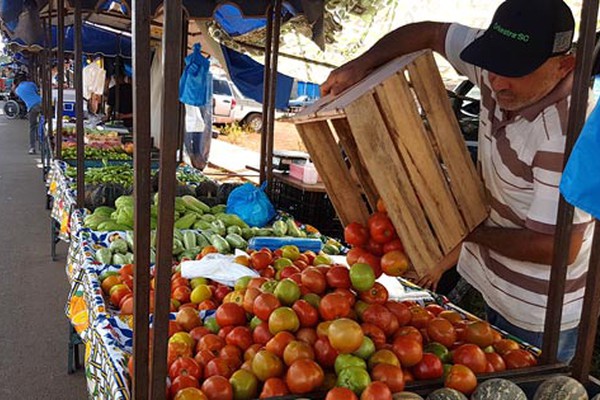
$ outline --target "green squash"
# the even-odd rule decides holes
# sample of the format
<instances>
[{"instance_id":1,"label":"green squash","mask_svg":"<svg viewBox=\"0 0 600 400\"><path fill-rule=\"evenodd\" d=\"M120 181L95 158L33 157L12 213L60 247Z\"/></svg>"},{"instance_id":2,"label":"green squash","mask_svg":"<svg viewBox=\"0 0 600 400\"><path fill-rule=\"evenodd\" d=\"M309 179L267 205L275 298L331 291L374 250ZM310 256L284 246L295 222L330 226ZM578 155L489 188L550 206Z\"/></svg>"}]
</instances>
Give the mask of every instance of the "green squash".
<instances>
[{"instance_id":1,"label":"green squash","mask_svg":"<svg viewBox=\"0 0 600 400\"><path fill-rule=\"evenodd\" d=\"M417 394L416 393L403 391L403 392L394 393L392 396L392 400L424 400L422 399L424 398Z\"/></svg>"},{"instance_id":2,"label":"green squash","mask_svg":"<svg viewBox=\"0 0 600 400\"><path fill-rule=\"evenodd\" d=\"M583 385L576 380L572 378L564 376L556 376L545 381L539 386L532 400L588 400L587 392Z\"/></svg>"},{"instance_id":3,"label":"green squash","mask_svg":"<svg viewBox=\"0 0 600 400\"><path fill-rule=\"evenodd\" d=\"M431 393L427 396L426 400L468 400L467 397L460 392L456 390L449 388L443 388L435 391Z\"/></svg>"},{"instance_id":4,"label":"green squash","mask_svg":"<svg viewBox=\"0 0 600 400\"><path fill-rule=\"evenodd\" d=\"M512 382L504 379L491 379L480 383L472 395L471 400L527 400L527 397L521 388Z\"/></svg>"}]
</instances>

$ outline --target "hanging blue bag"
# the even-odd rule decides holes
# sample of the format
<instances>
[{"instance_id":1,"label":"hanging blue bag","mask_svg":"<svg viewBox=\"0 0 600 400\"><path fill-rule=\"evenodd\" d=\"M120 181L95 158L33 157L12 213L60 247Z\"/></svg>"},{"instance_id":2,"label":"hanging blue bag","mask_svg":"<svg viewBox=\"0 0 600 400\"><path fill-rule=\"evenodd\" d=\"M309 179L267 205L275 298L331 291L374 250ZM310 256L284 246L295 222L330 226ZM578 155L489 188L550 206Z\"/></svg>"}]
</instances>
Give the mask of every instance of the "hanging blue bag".
<instances>
[{"instance_id":1,"label":"hanging blue bag","mask_svg":"<svg viewBox=\"0 0 600 400\"><path fill-rule=\"evenodd\" d=\"M193 52L185 58L185 67L179 82L179 98L182 103L200 107L207 105L211 101L211 97L209 81L209 71L210 63L201 53L201 46L197 42L193 47Z\"/></svg>"},{"instance_id":2,"label":"hanging blue bag","mask_svg":"<svg viewBox=\"0 0 600 400\"><path fill-rule=\"evenodd\" d=\"M249 225L255 227L264 227L269 221L275 217L276 213L274 208L264 191L266 185L266 181L261 187L257 187L251 183L247 183L233 190L230 194L227 201L227 213L236 214Z\"/></svg>"}]
</instances>

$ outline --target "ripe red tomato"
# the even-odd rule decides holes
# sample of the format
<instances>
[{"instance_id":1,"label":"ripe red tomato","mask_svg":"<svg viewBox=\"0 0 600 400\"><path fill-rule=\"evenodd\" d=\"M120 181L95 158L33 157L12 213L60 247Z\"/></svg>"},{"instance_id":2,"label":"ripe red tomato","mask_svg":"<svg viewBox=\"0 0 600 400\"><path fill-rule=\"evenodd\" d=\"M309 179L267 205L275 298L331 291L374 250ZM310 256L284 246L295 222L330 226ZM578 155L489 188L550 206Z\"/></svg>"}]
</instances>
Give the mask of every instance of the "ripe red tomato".
<instances>
[{"instance_id":1,"label":"ripe red tomato","mask_svg":"<svg viewBox=\"0 0 600 400\"><path fill-rule=\"evenodd\" d=\"M427 326L427 334L430 340L436 342L440 343L446 347L450 347L453 345L457 338L455 330L452 324L447 320L443 318L433 318Z\"/></svg>"},{"instance_id":2,"label":"ripe red tomato","mask_svg":"<svg viewBox=\"0 0 600 400\"><path fill-rule=\"evenodd\" d=\"M230 378L234 371L231 367L227 360L220 358L214 358L207 363L204 369L204 375L206 379L212 376L222 376L228 379Z\"/></svg>"},{"instance_id":3,"label":"ripe red tomato","mask_svg":"<svg viewBox=\"0 0 600 400\"><path fill-rule=\"evenodd\" d=\"M423 357L423 349L422 344L413 338L409 336L399 336L394 339L392 346L392 351L397 355L398 359L403 367L411 367L419 363Z\"/></svg>"},{"instance_id":4,"label":"ripe red tomato","mask_svg":"<svg viewBox=\"0 0 600 400\"><path fill-rule=\"evenodd\" d=\"M370 253L376 256L380 257L384 254L384 250L383 249L384 245L381 243L377 242L372 238L371 237L366 244L365 249Z\"/></svg>"},{"instance_id":5,"label":"ripe red tomato","mask_svg":"<svg viewBox=\"0 0 600 400\"><path fill-rule=\"evenodd\" d=\"M412 313L410 311L408 306L402 303L395 301L388 301L385 303L385 307L396 316L400 327L407 325L410 321L412 317Z\"/></svg>"},{"instance_id":6,"label":"ripe red tomato","mask_svg":"<svg viewBox=\"0 0 600 400\"><path fill-rule=\"evenodd\" d=\"M273 259L270 253L260 250L262 251L254 252L251 256L251 261L252 265L255 269L259 271L266 268L273 263Z\"/></svg>"},{"instance_id":7,"label":"ripe red tomato","mask_svg":"<svg viewBox=\"0 0 600 400\"><path fill-rule=\"evenodd\" d=\"M221 327L217 335L223 339L225 340L226 336L233 330L235 326L231 325L228 326L222 327Z\"/></svg>"},{"instance_id":8,"label":"ripe red tomato","mask_svg":"<svg viewBox=\"0 0 600 400\"><path fill-rule=\"evenodd\" d=\"M269 317L273 311L281 306L279 299L273 294L269 293L262 293L254 299L253 309L253 313L259 318L264 321L268 321Z\"/></svg>"},{"instance_id":9,"label":"ripe red tomato","mask_svg":"<svg viewBox=\"0 0 600 400\"><path fill-rule=\"evenodd\" d=\"M237 346L228 344L221 349L219 353L219 357L227 361L233 370L237 370L241 366L243 358L243 353L241 349Z\"/></svg>"},{"instance_id":10,"label":"ripe red tomato","mask_svg":"<svg viewBox=\"0 0 600 400\"><path fill-rule=\"evenodd\" d=\"M209 400L233 400L233 390L231 385L227 379L221 376L212 376L205 380L204 381L201 387L202 392L207 396Z\"/></svg>"},{"instance_id":11,"label":"ripe red tomato","mask_svg":"<svg viewBox=\"0 0 600 400\"><path fill-rule=\"evenodd\" d=\"M312 328L300 328L296 333L296 338L299 340L309 344L313 346L318 338L317 333L316 335L316 330Z\"/></svg>"},{"instance_id":12,"label":"ripe red tomato","mask_svg":"<svg viewBox=\"0 0 600 400\"><path fill-rule=\"evenodd\" d=\"M324 381L324 373L321 367L315 361L307 359L301 359L294 362L289 368L285 377L285 381L291 393L298 394L310 393L320 387Z\"/></svg>"},{"instance_id":13,"label":"ripe red tomato","mask_svg":"<svg viewBox=\"0 0 600 400\"><path fill-rule=\"evenodd\" d=\"M263 321L253 329L252 336L254 342L262 345L266 345L273 337L269 329L268 323Z\"/></svg>"},{"instance_id":14,"label":"ripe red tomato","mask_svg":"<svg viewBox=\"0 0 600 400\"><path fill-rule=\"evenodd\" d=\"M317 325L319 318L319 314L317 309L311 305L306 300L300 299L293 304L292 308L296 313L300 322L300 327L314 327Z\"/></svg>"},{"instance_id":15,"label":"ripe red tomato","mask_svg":"<svg viewBox=\"0 0 600 400\"><path fill-rule=\"evenodd\" d=\"M488 362L492 367L494 372L498 372L505 371L506 369L506 365L503 358L497 353L493 352L495 353L485 353Z\"/></svg>"},{"instance_id":16,"label":"ripe red tomato","mask_svg":"<svg viewBox=\"0 0 600 400\"><path fill-rule=\"evenodd\" d=\"M167 366L170 366L177 358L182 357L192 357L192 348L188 344L181 342L168 342L167 362Z\"/></svg>"},{"instance_id":17,"label":"ripe red tomato","mask_svg":"<svg viewBox=\"0 0 600 400\"><path fill-rule=\"evenodd\" d=\"M188 387L199 388L199 381L195 377L188 375L178 375L172 382L171 386L169 389L169 391L172 399L180 390Z\"/></svg>"},{"instance_id":18,"label":"ripe red tomato","mask_svg":"<svg viewBox=\"0 0 600 400\"><path fill-rule=\"evenodd\" d=\"M422 358L420 362L415 365L412 369L415 378L424 380L431 379L436 379L442 377L443 373L443 365L440 359L436 356L430 353L425 353Z\"/></svg>"},{"instance_id":19,"label":"ripe red tomato","mask_svg":"<svg viewBox=\"0 0 600 400\"><path fill-rule=\"evenodd\" d=\"M386 384L382 382L377 381L369 384L366 388L362 393L360 399L363 400L392 400L392 393L390 389Z\"/></svg>"},{"instance_id":20,"label":"ripe red tomato","mask_svg":"<svg viewBox=\"0 0 600 400\"><path fill-rule=\"evenodd\" d=\"M281 331L276 334L265 346L266 350L276 355L281 358L283 355L285 348L291 341L295 340L295 337L289 332L285 331Z\"/></svg>"},{"instance_id":21,"label":"ripe red tomato","mask_svg":"<svg viewBox=\"0 0 600 400\"><path fill-rule=\"evenodd\" d=\"M349 266L351 266L358 262L358 259L362 256L369 253L368 252L367 250L361 247L354 247L348 252L346 256L346 260Z\"/></svg>"},{"instance_id":22,"label":"ripe red tomato","mask_svg":"<svg viewBox=\"0 0 600 400\"><path fill-rule=\"evenodd\" d=\"M209 351L216 356L219 352L226 344L225 340L217 335L213 334L206 334L199 340L196 347L196 351L205 350Z\"/></svg>"},{"instance_id":23,"label":"ripe red tomato","mask_svg":"<svg viewBox=\"0 0 600 400\"><path fill-rule=\"evenodd\" d=\"M425 309L430 312L436 317L438 317L441 312L446 311L443 307L437 304L427 304L429 305L425 306Z\"/></svg>"},{"instance_id":24,"label":"ripe red tomato","mask_svg":"<svg viewBox=\"0 0 600 400\"><path fill-rule=\"evenodd\" d=\"M207 328L203 326L199 326L194 328L189 332L190 336L194 339L196 343L204 336L207 334L212 333ZM171 331L169 331L169 337L172 336ZM173 321L169 321L170 325L170 329L171 327L171 322Z\"/></svg>"},{"instance_id":25,"label":"ripe red tomato","mask_svg":"<svg viewBox=\"0 0 600 400\"><path fill-rule=\"evenodd\" d=\"M412 325L419 329L426 328L429 323L434 317L432 313L419 306L411 306L410 309L412 315L411 320L411 325Z\"/></svg>"},{"instance_id":26,"label":"ripe red tomato","mask_svg":"<svg viewBox=\"0 0 600 400\"><path fill-rule=\"evenodd\" d=\"M254 300L262 293L259 289L255 288L247 288L244 294L242 305L244 309L247 313L253 313L253 308Z\"/></svg>"},{"instance_id":27,"label":"ripe red tomato","mask_svg":"<svg viewBox=\"0 0 600 400\"><path fill-rule=\"evenodd\" d=\"M335 387L328 391L325 400L358 400L357 395L351 390L347 388L343 387Z\"/></svg>"},{"instance_id":28,"label":"ripe red tomato","mask_svg":"<svg viewBox=\"0 0 600 400\"><path fill-rule=\"evenodd\" d=\"M349 313L351 308L350 304L344 295L337 293L331 293L324 296L319 304L319 312L321 316L324 320L334 320L334 319L347 317Z\"/></svg>"},{"instance_id":29,"label":"ripe red tomato","mask_svg":"<svg viewBox=\"0 0 600 400\"><path fill-rule=\"evenodd\" d=\"M204 310L216 310L217 306L218 307L217 303L214 302L216 301L210 300L204 300L198 304L197 309L201 311Z\"/></svg>"},{"instance_id":30,"label":"ripe red tomato","mask_svg":"<svg viewBox=\"0 0 600 400\"><path fill-rule=\"evenodd\" d=\"M283 268L280 272L276 273L276 278L280 280L285 280L283 279L295 277L293 280L298 283L302 283L301 282L301 274L300 276L301 270L297 266L293 265L289 266L287 266ZM300 282L297 282L297 280L300 280ZM296 277L294 276L299 275Z\"/></svg>"},{"instance_id":31,"label":"ripe red tomato","mask_svg":"<svg viewBox=\"0 0 600 400\"><path fill-rule=\"evenodd\" d=\"M313 360L315 358L314 351L311 345L307 343L298 340L294 340L289 343L286 347L284 351L283 358L285 365L289 366L299 359L304 359L304 358Z\"/></svg>"},{"instance_id":32,"label":"ripe red tomato","mask_svg":"<svg viewBox=\"0 0 600 400\"><path fill-rule=\"evenodd\" d=\"M500 341L496 342L493 346L496 352L502 356L511 350L516 350L520 348L519 344L513 340L509 339L501 339Z\"/></svg>"},{"instance_id":33,"label":"ripe red tomato","mask_svg":"<svg viewBox=\"0 0 600 400\"><path fill-rule=\"evenodd\" d=\"M343 266L335 265L330 267L326 274L326 280L329 287L336 288L348 289L351 287L351 283L349 275L349 269Z\"/></svg>"},{"instance_id":34,"label":"ripe red tomato","mask_svg":"<svg viewBox=\"0 0 600 400\"><path fill-rule=\"evenodd\" d=\"M244 326L236 326L227 334L226 339L226 343L236 346L243 350L247 350L253 342L253 337L252 333L248 327Z\"/></svg>"},{"instance_id":35,"label":"ripe red tomato","mask_svg":"<svg viewBox=\"0 0 600 400\"><path fill-rule=\"evenodd\" d=\"M404 275L409 268L409 262L408 258L404 252L399 250L393 250L385 253L381 259L381 267L382 271L388 275L393 276L400 276Z\"/></svg>"},{"instance_id":36,"label":"ripe red tomato","mask_svg":"<svg viewBox=\"0 0 600 400\"><path fill-rule=\"evenodd\" d=\"M384 305L388 300L389 295L387 289L383 285L378 282L375 282L371 289L358 293L361 300L369 304L379 304Z\"/></svg>"},{"instance_id":37,"label":"ripe red tomato","mask_svg":"<svg viewBox=\"0 0 600 400\"><path fill-rule=\"evenodd\" d=\"M327 282L324 274L319 271L316 267L310 267L301 272L301 281L302 285L306 287L309 291L320 295L320 294L324 293L327 286Z\"/></svg>"},{"instance_id":38,"label":"ripe red tomato","mask_svg":"<svg viewBox=\"0 0 600 400\"><path fill-rule=\"evenodd\" d=\"M259 397L261 399L265 399L273 397L285 396L289 394L289 390L283 379L274 377L266 380L263 387L262 391Z\"/></svg>"},{"instance_id":39,"label":"ripe red tomato","mask_svg":"<svg viewBox=\"0 0 600 400\"><path fill-rule=\"evenodd\" d=\"M398 321L394 314L381 304L370 304L365 310L362 315L363 321L375 325L381 329L382 329L386 336L392 336L399 327Z\"/></svg>"},{"instance_id":40,"label":"ripe red tomato","mask_svg":"<svg viewBox=\"0 0 600 400\"><path fill-rule=\"evenodd\" d=\"M192 376L197 379L200 379L202 376L202 371L199 365L193 358L189 357L179 357L173 362L169 368L169 376L172 380L181 375L187 375Z\"/></svg>"},{"instance_id":41,"label":"ripe red tomato","mask_svg":"<svg viewBox=\"0 0 600 400\"><path fill-rule=\"evenodd\" d=\"M381 276L382 272L380 260L380 257L370 253L365 253L359 257L357 262L360 263L364 263L369 265L372 269L375 276L375 278L379 278Z\"/></svg>"},{"instance_id":42,"label":"ripe red tomato","mask_svg":"<svg viewBox=\"0 0 600 400\"><path fill-rule=\"evenodd\" d=\"M391 364L379 363L374 366L371 375L374 381L380 381L384 383L388 386L392 393L395 393L403 391L405 386L402 369L399 367Z\"/></svg>"},{"instance_id":43,"label":"ripe red tomato","mask_svg":"<svg viewBox=\"0 0 600 400\"><path fill-rule=\"evenodd\" d=\"M207 363L211 360L217 357L214 353L204 349L205 350L202 350L198 351L194 357L195 361L204 369Z\"/></svg>"},{"instance_id":44,"label":"ripe red tomato","mask_svg":"<svg viewBox=\"0 0 600 400\"><path fill-rule=\"evenodd\" d=\"M423 341L424 342L422 333L416 328L413 326L403 326L398 329L394 336L394 339L401 336L408 336L416 340L423 345Z\"/></svg>"},{"instance_id":45,"label":"ripe red tomato","mask_svg":"<svg viewBox=\"0 0 600 400\"><path fill-rule=\"evenodd\" d=\"M191 289L187 286L179 286L172 290L171 297L174 299L178 301L182 304L190 302Z\"/></svg>"},{"instance_id":46,"label":"ripe red tomato","mask_svg":"<svg viewBox=\"0 0 600 400\"><path fill-rule=\"evenodd\" d=\"M369 233L372 239L379 243L384 244L394 239L395 233L395 229L391 221L386 214L380 212L372 214L368 221Z\"/></svg>"},{"instance_id":47,"label":"ripe red tomato","mask_svg":"<svg viewBox=\"0 0 600 400\"><path fill-rule=\"evenodd\" d=\"M247 289L251 288L255 288L260 289L260 288L268 279L264 277L253 277L255 278L251 278L249 282L248 281Z\"/></svg>"},{"instance_id":48,"label":"ripe red tomato","mask_svg":"<svg viewBox=\"0 0 600 400\"><path fill-rule=\"evenodd\" d=\"M382 329L375 325L370 323L364 323L360 326L365 336L368 336L373 342L377 348L378 348L386 343L386 338L385 334Z\"/></svg>"},{"instance_id":49,"label":"ripe red tomato","mask_svg":"<svg viewBox=\"0 0 600 400\"><path fill-rule=\"evenodd\" d=\"M477 345L471 344L464 344L456 349L453 353L453 362L456 364L461 364L466 366L472 370L476 374L485 372L487 365L487 359L484 352Z\"/></svg>"},{"instance_id":50,"label":"ripe red tomato","mask_svg":"<svg viewBox=\"0 0 600 400\"><path fill-rule=\"evenodd\" d=\"M315 356L318 363L325 368L330 368L334 366L335 360L339 354L331 345L327 337L321 337L317 339L314 345Z\"/></svg>"},{"instance_id":51,"label":"ripe red tomato","mask_svg":"<svg viewBox=\"0 0 600 400\"><path fill-rule=\"evenodd\" d=\"M523 349L519 349L515 350L511 350L505 353L503 356L507 369L516 369L529 367L537 365L537 361L535 357L528 351Z\"/></svg>"},{"instance_id":52,"label":"ripe red tomato","mask_svg":"<svg viewBox=\"0 0 600 400\"><path fill-rule=\"evenodd\" d=\"M444 386L450 388L454 389L466 395L470 395L475 389L477 385L477 380L475 374L467 367L463 365L453 365L445 379Z\"/></svg>"},{"instance_id":53,"label":"ripe red tomato","mask_svg":"<svg viewBox=\"0 0 600 400\"><path fill-rule=\"evenodd\" d=\"M475 344L480 347L484 348L493 344L494 338L493 330L490 325L490 324L485 321L472 321L467 324L464 334L464 339L467 343L471 343Z\"/></svg>"},{"instance_id":54,"label":"ripe red tomato","mask_svg":"<svg viewBox=\"0 0 600 400\"><path fill-rule=\"evenodd\" d=\"M255 343L256 344L251 345L244 353L244 359L245 361L252 360L253 357L261 350L263 346Z\"/></svg>"},{"instance_id":55,"label":"ripe red tomato","mask_svg":"<svg viewBox=\"0 0 600 400\"><path fill-rule=\"evenodd\" d=\"M384 253L386 253L397 250L400 251L404 252L404 248L402 243L400 239L399 238L395 238L389 242L384 244L383 249Z\"/></svg>"},{"instance_id":56,"label":"ripe red tomato","mask_svg":"<svg viewBox=\"0 0 600 400\"><path fill-rule=\"evenodd\" d=\"M224 303L217 308L215 316L217 324L222 328L227 326L231 326L246 325L246 314L244 309L239 305L235 303Z\"/></svg>"},{"instance_id":57,"label":"ripe red tomato","mask_svg":"<svg viewBox=\"0 0 600 400\"><path fill-rule=\"evenodd\" d=\"M356 300L356 296L354 292L349 289L340 288L336 288L333 292L334 293L340 294L344 296L347 300L352 308L353 307L354 307Z\"/></svg>"},{"instance_id":58,"label":"ripe red tomato","mask_svg":"<svg viewBox=\"0 0 600 400\"><path fill-rule=\"evenodd\" d=\"M345 242L352 246L362 246L366 243L369 238L369 233L366 227L361 224L357 222L353 222L345 227L344 232L344 238Z\"/></svg>"}]
</instances>

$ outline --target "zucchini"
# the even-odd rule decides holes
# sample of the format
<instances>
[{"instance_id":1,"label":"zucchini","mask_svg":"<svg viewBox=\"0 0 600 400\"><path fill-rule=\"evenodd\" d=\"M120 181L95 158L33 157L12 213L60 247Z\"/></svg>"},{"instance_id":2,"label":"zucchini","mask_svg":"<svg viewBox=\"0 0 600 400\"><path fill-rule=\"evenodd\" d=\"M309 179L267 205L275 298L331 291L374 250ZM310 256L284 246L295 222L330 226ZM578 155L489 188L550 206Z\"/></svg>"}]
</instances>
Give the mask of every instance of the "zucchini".
<instances>
[{"instance_id":1,"label":"zucchini","mask_svg":"<svg viewBox=\"0 0 600 400\"><path fill-rule=\"evenodd\" d=\"M232 225L227 227L227 234L236 234L241 236L242 234L242 228L236 225Z\"/></svg>"},{"instance_id":2,"label":"zucchini","mask_svg":"<svg viewBox=\"0 0 600 400\"><path fill-rule=\"evenodd\" d=\"M227 254L231 252L231 248L227 240L226 240L222 237L216 234L211 237L210 242L221 254Z\"/></svg>"},{"instance_id":3,"label":"zucchini","mask_svg":"<svg viewBox=\"0 0 600 400\"><path fill-rule=\"evenodd\" d=\"M239 235L234 233L229 233L225 238L231 247L244 250L248 247L248 242Z\"/></svg>"},{"instance_id":4,"label":"zucchini","mask_svg":"<svg viewBox=\"0 0 600 400\"><path fill-rule=\"evenodd\" d=\"M211 223L212 227L216 234L223 236L226 234L226 227L223 221L217 219Z\"/></svg>"},{"instance_id":5,"label":"zucchini","mask_svg":"<svg viewBox=\"0 0 600 400\"><path fill-rule=\"evenodd\" d=\"M187 231L183 232L183 242L182 240L185 249L188 250L192 249L192 248L196 247L196 234L192 231Z\"/></svg>"}]
</instances>

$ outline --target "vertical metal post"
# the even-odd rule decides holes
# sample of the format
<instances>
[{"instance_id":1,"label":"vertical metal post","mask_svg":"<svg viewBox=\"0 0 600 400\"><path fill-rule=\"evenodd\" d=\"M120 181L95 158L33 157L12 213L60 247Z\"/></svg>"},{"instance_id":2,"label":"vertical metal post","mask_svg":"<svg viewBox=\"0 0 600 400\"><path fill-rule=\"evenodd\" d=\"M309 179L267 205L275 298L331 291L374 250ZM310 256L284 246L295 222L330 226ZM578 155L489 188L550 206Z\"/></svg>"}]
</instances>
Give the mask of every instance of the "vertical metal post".
<instances>
[{"instance_id":1,"label":"vertical metal post","mask_svg":"<svg viewBox=\"0 0 600 400\"><path fill-rule=\"evenodd\" d=\"M63 112L64 90L64 81L65 83L64 74L65 74L64 67L64 0L58 0L57 7L58 5L57 41L58 48L57 51L57 76L58 74L57 103L56 105L57 109L56 115L57 115L55 143L55 158L60 159L62 158L62 140Z\"/></svg>"},{"instance_id":2,"label":"vertical metal post","mask_svg":"<svg viewBox=\"0 0 600 400\"><path fill-rule=\"evenodd\" d=\"M264 63L263 94L263 102L262 106L263 122L261 133L260 162L260 183L262 184L266 179L266 168L268 131L269 105L270 92L269 89L270 76L272 71L270 67L273 35L272 36L274 14L273 10L273 6L268 6L266 15L267 19Z\"/></svg>"},{"instance_id":3,"label":"vertical metal post","mask_svg":"<svg viewBox=\"0 0 600 400\"><path fill-rule=\"evenodd\" d=\"M165 392L167 365L167 347L170 300L170 283L172 264L172 252L173 240L176 160L177 136L173 135L172 128L177 126L180 118L178 88L180 61L182 54L181 44L182 24L183 17L181 0L169 0L164 3L165 13L165 23L163 33L163 82L162 117L160 143L159 212L158 218L157 249L157 259L155 275L156 282L155 289L155 309L153 323L154 342L151 361L152 369L152 376L151 399L164 399Z\"/></svg>"},{"instance_id":4,"label":"vertical metal post","mask_svg":"<svg viewBox=\"0 0 600 400\"><path fill-rule=\"evenodd\" d=\"M47 68L41 69L41 83L40 87L42 96L42 114L46 122L49 114L48 109L48 98L50 97L48 93L47 76ZM50 62L49 51L49 47L47 37L47 19L43 17L42 22L42 30L44 33L44 38L43 40L44 46L40 53L42 58L42 64L47 66ZM40 143L40 147L42 147L42 143Z\"/></svg>"},{"instance_id":5,"label":"vertical metal post","mask_svg":"<svg viewBox=\"0 0 600 400\"><path fill-rule=\"evenodd\" d=\"M81 1L75 2L74 23L74 37L75 41L74 45L75 53L75 83L76 105L76 127L77 149L77 208L84 208L85 185L84 178L84 136L83 113L83 63L82 40L82 12Z\"/></svg>"},{"instance_id":6,"label":"vertical metal post","mask_svg":"<svg viewBox=\"0 0 600 400\"><path fill-rule=\"evenodd\" d=\"M185 108L182 103L177 103L180 104L179 111L180 119L179 117L178 134L178 145L179 153L178 162L183 163L184 144L186 132L185 121ZM182 56L180 60L179 66L179 75L180 77L185 66L185 62L184 60L187 55L188 41L189 20L185 12L183 12L183 22L182 45Z\"/></svg>"},{"instance_id":7,"label":"vertical metal post","mask_svg":"<svg viewBox=\"0 0 600 400\"><path fill-rule=\"evenodd\" d=\"M136 271L134 275L134 337L133 341L134 373L132 380L132 399L148 400L149 388L149 316L150 268L150 231L151 173L150 152L151 148L150 121L150 67L151 59L150 36L150 2L146 0L133 0L132 14L133 72L133 112L134 158L134 260Z\"/></svg>"},{"instance_id":8,"label":"vertical metal post","mask_svg":"<svg viewBox=\"0 0 600 400\"><path fill-rule=\"evenodd\" d=\"M549 288L542 352L542 361L546 363L556 363L559 342L568 258L570 250L573 214L573 208L561 195L559 203L557 222L554 244L554 253L550 279L551 284ZM583 4L575 70L568 124L564 159L566 163L585 121L588 102L589 78L591 74L593 60L592 59L595 43L595 29L598 10L598 0L584 0Z\"/></svg>"},{"instance_id":9,"label":"vertical metal post","mask_svg":"<svg viewBox=\"0 0 600 400\"><path fill-rule=\"evenodd\" d=\"M52 94L52 60L54 52L52 44L52 11L53 2L48 2L48 29L46 33L47 41L48 61L46 70L47 80L48 97L47 101L48 113L46 121L47 129L42 138L43 143L40 143L42 150L42 161L44 172L44 176L49 165L46 165L46 160L49 160L49 155L44 153L52 151L49 145L47 148L45 145L46 136L48 136L48 143L51 143L49 139L52 135L52 131L53 109L52 105L53 101Z\"/></svg>"},{"instance_id":10,"label":"vertical metal post","mask_svg":"<svg viewBox=\"0 0 600 400\"><path fill-rule=\"evenodd\" d=\"M271 61L270 66L271 71L270 75L269 90L267 139L266 146L266 169L267 193L271 193L273 170L274 127L275 119L276 94L277 86L277 71L279 48L281 24L282 0L276 0L275 5L272 39Z\"/></svg>"}]
</instances>

